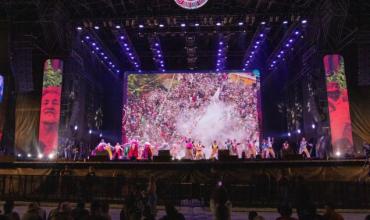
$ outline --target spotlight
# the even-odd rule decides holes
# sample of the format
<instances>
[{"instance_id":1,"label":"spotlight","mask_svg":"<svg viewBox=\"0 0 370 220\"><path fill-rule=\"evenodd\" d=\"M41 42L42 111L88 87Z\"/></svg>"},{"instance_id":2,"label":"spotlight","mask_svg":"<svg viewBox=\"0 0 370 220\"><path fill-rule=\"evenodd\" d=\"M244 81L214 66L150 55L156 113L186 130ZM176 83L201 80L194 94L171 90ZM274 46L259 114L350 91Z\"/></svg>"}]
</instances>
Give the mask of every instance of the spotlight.
<instances>
[{"instance_id":1,"label":"spotlight","mask_svg":"<svg viewBox=\"0 0 370 220\"><path fill-rule=\"evenodd\" d=\"M221 24L222 23L218 22L217 21L216 26L221 26Z\"/></svg>"},{"instance_id":2,"label":"spotlight","mask_svg":"<svg viewBox=\"0 0 370 220\"><path fill-rule=\"evenodd\" d=\"M48 156L48 157L50 160L54 158L56 156L52 153L51 152Z\"/></svg>"},{"instance_id":3,"label":"spotlight","mask_svg":"<svg viewBox=\"0 0 370 220\"><path fill-rule=\"evenodd\" d=\"M302 20L301 22L302 24L306 24L307 22L307 20Z\"/></svg>"},{"instance_id":4,"label":"spotlight","mask_svg":"<svg viewBox=\"0 0 370 220\"><path fill-rule=\"evenodd\" d=\"M120 29L121 28L120 25L116 25L115 27L116 29Z\"/></svg>"},{"instance_id":5,"label":"spotlight","mask_svg":"<svg viewBox=\"0 0 370 220\"><path fill-rule=\"evenodd\" d=\"M181 27L186 27L186 25L187 24L183 23L182 22Z\"/></svg>"},{"instance_id":6,"label":"spotlight","mask_svg":"<svg viewBox=\"0 0 370 220\"><path fill-rule=\"evenodd\" d=\"M262 20L261 25L265 25L266 23L267 22L263 21Z\"/></svg>"},{"instance_id":7,"label":"spotlight","mask_svg":"<svg viewBox=\"0 0 370 220\"><path fill-rule=\"evenodd\" d=\"M288 131L288 136L291 137L291 133L289 132Z\"/></svg>"},{"instance_id":8,"label":"spotlight","mask_svg":"<svg viewBox=\"0 0 370 220\"><path fill-rule=\"evenodd\" d=\"M28 158L31 158L32 156L29 152L27 155Z\"/></svg>"},{"instance_id":9,"label":"spotlight","mask_svg":"<svg viewBox=\"0 0 370 220\"><path fill-rule=\"evenodd\" d=\"M262 37L265 35L263 34L258 35L261 37Z\"/></svg>"},{"instance_id":10,"label":"spotlight","mask_svg":"<svg viewBox=\"0 0 370 220\"><path fill-rule=\"evenodd\" d=\"M76 29L79 31L83 30L82 29L82 27L78 26Z\"/></svg>"},{"instance_id":11,"label":"spotlight","mask_svg":"<svg viewBox=\"0 0 370 220\"><path fill-rule=\"evenodd\" d=\"M100 138L104 136L103 135L101 132L99 135ZM139 71L140 73L140 70Z\"/></svg>"},{"instance_id":12,"label":"spotlight","mask_svg":"<svg viewBox=\"0 0 370 220\"><path fill-rule=\"evenodd\" d=\"M199 23L195 23L195 27L199 27Z\"/></svg>"},{"instance_id":13,"label":"spotlight","mask_svg":"<svg viewBox=\"0 0 370 220\"><path fill-rule=\"evenodd\" d=\"M299 35L299 31L295 31L295 35Z\"/></svg>"},{"instance_id":14,"label":"spotlight","mask_svg":"<svg viewBox=\"0 0 370 220\"><path fill-rule=\"evenodd\" d=\"M283 21L283 24L288 24L288 21L284 20L286 21Z\"/></svg>"},{"instance_id":15,"label":"spotlight","mask_svg":"<svg viewBox=\"0 0 370 220\"><path fill-rule=\"evenodd\" d=\"M337 157L340 157L341 156L341 152L339 151L338 151L335 153Z\"/></svg>"},{"instance_id":16,"label":"spotlight","mask_svg":"<svg viewBox=\"0 0 370 220\"><path fill-rule=\"evenodd\" d=\"M90 128L89 133L90 134L92 134L92 130Z\"/></svg>"},{"instance_id":17,"label":"spotlight","mask_svg":"<svg viewBox=\"0 0 370 220\"><path fill-rule=\"evenodd\" d=\"M74 127L75 132L77 129L78 131L78 126L76 124Z\"/></svg>"},{"instance_id":18,"label":"spotlight","mask_svg":"<svg viewBox=\"0 0 370 220\"><path fill-rule=\"evenodd\" d=\"M23 156L19 153L18 152L17 157L21 157Z\"/></svg>"},{"instance_id":19,"label":"spotlight","mask_svg":"<svg viewBox=\"0 0 370 220\"><path fill-rule=\"evenodd\" d=\"M159 27L162 28L165 26L163 24L159 24Z\"/></svg>"},{"instance_id":20,"label":"spotlight","mask_svg":"<svg viewBox=\"0 0 370 220\"><path fill-rule=\"evenodd\" d=\"M301 129L297 129L297 133L300 134L301 134Z\"/></svg>"},{"instance_id":21,"label":"spotlight","mask_svg":"<svg viewBox=\"0 0 370 220\"><path fill-rule=\"evenodd\" d=\"M290 39L289 42L292 43L293 41L293 39Z\"/></svg>"},{"instance_id":22,"label":"spotlight","mask_svg":"<svg viewBox=\"0 0 370 220\"><path fill-rule=\"evenodd\" d=\"M144 25L140 24L139 27L140 28L142 29L143 27L144 29Z\"/></svg>"},{"instance_id":23,"label":"spotlight","mask_svg":"<svg viewBox=\"0 0 370 220\"><path fill-rule=\"evenodd\" d=\"M124 38L124 36L120 36L120 39L123 40Z\"/></svg>"},{"instance_id":24,"label":"spotlight","mask_svg":"<svg viewBox=\"0 0 370 220\"><path fill-rule=\"evenodd\" d=\"M317 125L313 124L310 126L314 129L317 127L315 126Z\"/></svg>"},{"instance_id":25,"label":"spotlight","mask_svg":"<svg viewBox=\"0 0 370 220\"><path fill-rule=\"evenodd\" d=\"M222 40L220 43L219 41L219 45L223 45L223 44Z\"/></svg>"},{"instance_id":26,"label":"spotlight","mask_svg":"<svg viewBox=\"0 0 370 220\"><path fill-rule=\"evenodd\" d=\"M101 28L98 26L94 26L95 31L96 30L99 30Z\"/></svg>"},{"instance_id":27,"label":"spotlight","mask_svg":"<svg viewBox=\"0 0 370 220\"><path fill-rule=\"evenodd\" d=\"M43 154L39 153L41 154L38 154L38 159L42 159L43 158Z\"/></svg>"},{"instance_id":28,"label":"spotlight","mask_svg":"<svg viewBox=\"0 0 370 220\"><path fill-rule=\"evenodd\" d=\"M239 26L243 26L245 24L243 22L239 22L238 24Z\"/></svg>"},{"instance_id":29,"label":"spotlight","mask_svg":"<svg viewBox=\"0 0 370 220\"><path fill-rule=\"evenodd\" d=\"M85 36L85 39L90 39L90 36Z\"/></svg>"}]
</instances>

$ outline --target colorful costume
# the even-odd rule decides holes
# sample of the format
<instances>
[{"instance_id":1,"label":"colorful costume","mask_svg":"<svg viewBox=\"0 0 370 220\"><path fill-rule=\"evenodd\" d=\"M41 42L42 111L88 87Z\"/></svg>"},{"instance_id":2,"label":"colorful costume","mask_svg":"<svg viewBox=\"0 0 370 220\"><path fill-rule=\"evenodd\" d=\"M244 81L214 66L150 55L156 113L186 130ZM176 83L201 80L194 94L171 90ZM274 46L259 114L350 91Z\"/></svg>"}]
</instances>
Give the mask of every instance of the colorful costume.
<instances>
[{"instance_id":1,"label":"colorful costume","mask_svg":"<svg viewBox=\"0 0 370 220\"><path fill-rule=\"evenodd\" d=\"M153 155L151 147L151 144L147 142L144 145L144 149L142 155L142 159L147 160L151 160L153 159Z\"/></svg>"},{"instance_id":2,"label":"colorful costume","mask_svg":"<svg viewBox=\"0 0 370 220\"><path fill-rule=\"evenodd\" d=\"M131 143L130 149L128 154L128 158L131 160L134 160L138 159L138 155L139 157L138 152L139 144L137 140L133 140Z\"/></svg>"},{"instance_id":3,"label":"colorful costume","mask_svg":"<svg viewBox=\"0 0 370 220\"><path fill-rule=\"evenodd\" d=\"M123 157L123 149L119 143L117 143L114 147L113 158L114 159L122 159Z\"/></svg>"},{"instance_id":4,"label":"colorful costume","mask_svg":"<svg viewBox=\"0 0 370 220\"><path fill-rule=\"evenodd\" d=\"M218 146L216 142L214 142L211 147L212 152L211 153L210 159L216 159L216 158L218 155Z\"/></svg>"},{"instance_id":5,"label":"colorful costume","mask_svg":"<svg viewBox=\"0 0 370 220\"><path fill-rule=\"evenodd\" d=\"M184 159L193 159L193 145L191 141L186 142L186 146L185 144L186 150Z\"/></svg>"}]
</instances>

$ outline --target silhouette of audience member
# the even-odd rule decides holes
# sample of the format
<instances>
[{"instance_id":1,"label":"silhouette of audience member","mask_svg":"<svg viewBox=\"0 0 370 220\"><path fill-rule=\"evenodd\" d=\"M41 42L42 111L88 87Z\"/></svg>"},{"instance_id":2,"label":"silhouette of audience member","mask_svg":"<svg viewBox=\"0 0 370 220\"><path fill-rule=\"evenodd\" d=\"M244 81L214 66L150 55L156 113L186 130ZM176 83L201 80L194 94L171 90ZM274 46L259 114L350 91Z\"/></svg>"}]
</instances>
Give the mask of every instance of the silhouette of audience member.
<instances>
[{"instance_id":1,"label":"silhouette of audience member","mask_svg":"<svg viewBox=\"0 0 370 220\"><path fill-rule=\"evenodd\" d=\"M4 203L3 208L4 212L3 216L5 216L5 219L10 220L20 220L20 217L18 213L13 211L14 207L14 202L12 200L8 200Z\"/></svg>"},{"instance_id":2,"label":"silhouette of audience member","mask_svg":"<svg viewBox=\"0 0 370 220\"><path fill-rule=\"evenodd\" d=\"M24 214L21 219L24 220L42 220L46 219L42 216L42 212L38 203L36 202L34 202L29 204L27 210Z\"/></svg>"},{"instance_id":3,"label":"silhouette of audience member","mask_svg":"<svg viewBox=\"0 0 370 220\"><path fill-rule=\"evenodd\" d=\"M102 214L103 218L107 220L111 220L111 216L109 214L109 204L107 202L103 202L102 205Z\"/></svg>"},{"instance_id":4,"label":"silhouette of audience member","mask_svg":"<svg viewBox=\"0 0 370 220\"><path fill-rule=\"evenodd\" d=\"M370 215L367 215L365 218L365 220L370 220Z\"/></svg>"},{"instance_id":5,"label":"silhouette of audience member","mask_svg":"<svg viewBox=\"0 0 370 220\"><path fill-rule=\"evenodd\" d=\"M85 203L83 202L78 202L75 209L73 209L71 214L74 219L84 220L88 220L89 218L89 212L86 208L85 210Z\"/></svg>"},{"instance_id":6,"label":"silhouette of audience member","mask_svg":"<svg viewBox=\"0 0 370 220\"><path fill-rule=\"evenodd\" d=\"M309 204L303 209L301 211L300 215L299 220L321 220L324 218L321 215L317 214L317 210L316 206L312 203L310 204Z\"/></svg>"},{"instance_id":7,"label":"silhouette of audience member","mask_svg":"<svg viewBox=\"0 0 370 220\"><path fill-rule=\"evenodd\" d=\"M60 206L60 207L59 211L55 215L51 217L51 220L74 220L71 214L72 209L70 204L67 202L63 202Z\"/></svg>"},{"instance_id":8,"label":"silhouette of audience member","mask_svg":"<svg viewBox=\"0 0 370 220\"><path fill-rule=\"evenodd\" d=\"M140 220L141 219L143 210L145 205L143 200L142 195L140 191L136 185L132 185L130 188L129 194L126 202L127 208L127 213L128 219L132 219L134 220L138 219Z\"/></svg>"},{"instance_id":9,"label":"silhouette of audience member","mask_svg":"<svg viewBox=\"0 0 370 220\"><path fill-rule=\"evenodd\" d=\"M185 220L185 219L184 215L178 212L174 205L169 202L165 204L165 207L166 215L159 220Z\"/></svg>"},{"instance_id":10,"label":"silhouette of audience member","mask_svg":"<svg viewBox=\"0 0 370 220\"><path fill-rule=\"evenodd\" d=\"M93 201L91 204L90 211L90 215L89 220L107 220L106 216L104 216L103 209L102 205L100 201Z\"/></svg>"},{"instance_id":11,"label":"silhouette of audience member","mask_svg":"<svg viewBox=\"0 0 370 220\"><path fill-rule=\"evenodd\" d=\"M212 214L213 212L214 219L218 219L227 220L231 219L231 206L232 206L230 201L228 198L228 194L226 190L222 185L218 185L213 192L211 196L210 203L210 207Z\"/></svg>"},{"instance_id":12,"label":"silhouette of audience member","mask_svg":"<svg viewBox=\"0 0 370 220\"><path fill-rule=\"evenodd\" d=\"M330 203L329 203L325 205L325 212L323 216L323 219L326 220L344 220L344 219L341 215L336 212L335 213L334 205Z\"/></svg>"},{"instance_id":13,"label":"silhouette of audience member","mask_svg":"<svg viewBox=\"0 0 370 220\"><path fill-rule=\"evenodd\" d=\"M248 220L254 220L254 218L258 216L258 213L255 211L250 211L248 215Z\"/></svg>"},{"instance_id":14,"label":"silhouette of audience member","mask_svg":"<svg viewBox=\"0 0 370 220\"><path fill-rule=\"evenodd\" d=\"M275 220L298 220L295 218L291 217L292 213L292 208L290 206L286 205L283 205L278 208L278 211L281 216L282 217L279 217Z\"/></svg>"}]
</instances>

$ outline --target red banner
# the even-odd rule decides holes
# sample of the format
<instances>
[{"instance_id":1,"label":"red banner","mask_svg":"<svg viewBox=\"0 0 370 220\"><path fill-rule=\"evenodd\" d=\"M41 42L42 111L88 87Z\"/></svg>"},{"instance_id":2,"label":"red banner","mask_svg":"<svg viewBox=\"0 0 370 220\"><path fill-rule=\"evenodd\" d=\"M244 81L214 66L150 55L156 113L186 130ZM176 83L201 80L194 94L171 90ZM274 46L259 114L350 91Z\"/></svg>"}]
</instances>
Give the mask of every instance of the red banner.
<instances>
[{"instance_id":1,"label":"red banner","mask_svg":"<svg viewBox=\"0 0 370 220\"><path fill-rule=\"evenodd\" d=\"M353 146L352 131L348 97L347 86L345 75L344 60L342 56L335 54L333 55L326 55L324 58L324 62L326 77L326 82L327 92L329 111L332 146L333 146L333 153L338 156L345 154L353 154Z\"/></svg>"},{"instance_id":2,"label":"red banner","mask_svg":"<svg viewBox=\"0 0 370 220\"><path fill-rule=\"evenodd\" d=\"M63 64L61 60L57 59L49 59L45 61L44 68L44 74L42 96L40 116L39 136L40 148L40 153L48 154L53 153L57 150L58 142L58 135L60 116L61 95L62 79Z\"/></svg>"}]
</instances>

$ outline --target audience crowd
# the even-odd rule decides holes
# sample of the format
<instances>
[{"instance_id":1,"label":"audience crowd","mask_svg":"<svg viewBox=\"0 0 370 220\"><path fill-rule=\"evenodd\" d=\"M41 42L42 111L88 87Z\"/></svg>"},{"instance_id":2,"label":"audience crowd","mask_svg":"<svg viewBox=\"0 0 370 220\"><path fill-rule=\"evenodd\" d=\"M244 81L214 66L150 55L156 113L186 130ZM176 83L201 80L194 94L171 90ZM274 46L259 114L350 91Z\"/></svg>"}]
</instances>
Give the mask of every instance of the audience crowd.
<instances>
[{"instance_id":1,"label":"audience crowd","mask_svg":"<svg viewBox=\"0 0 370 220\"><path fill-rule=\"evenodd\" d=\"M77 202L74 209L70 202L60 202L56 208L51 210L47 215L45 210L41 207L39 202L30 202L25 212L21 217L14 209L14 202L9 200L4 203L2 212L0 212L0 220L111 220L109 204L103 201L99 201L95 200L90 203L90 210L86 209L84 201ZM120 214L120 220L152 220L156 219L165 220L185 220L185 216L177 210L173 202L169 201L165 203L165 215L159 218L157 215L157 185L154 177L150 177L146 189L142 190L136 185L129 186L125 198ZM302 192L297 192L297 197L294 202L298 218L292 217L293 211L292 203L284 202L277 208L277 212L281 215L275 220L341 220L345 219L340 214L336 212L333 205L329 203L326 204L324 213L321 215L317 213L316 205L308 198L300 198ZM226 187L224 187L220 181L211 193L209 204L213 219L218 220L232 220L232 203L227 191ZM250 211L246 217L249 220L263 220L266 219L255 211ZM369 214L364 220L370 220Z\"/></svg>"}]
</instances>

